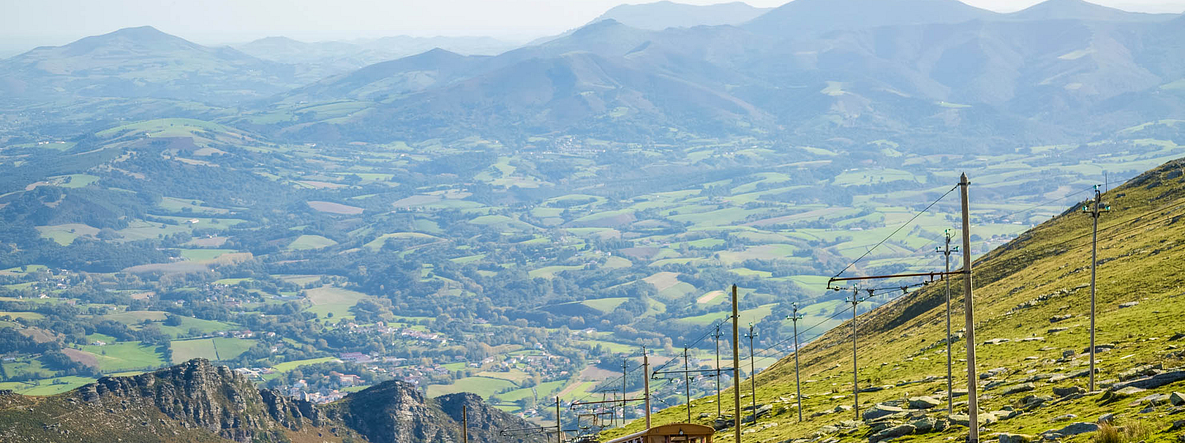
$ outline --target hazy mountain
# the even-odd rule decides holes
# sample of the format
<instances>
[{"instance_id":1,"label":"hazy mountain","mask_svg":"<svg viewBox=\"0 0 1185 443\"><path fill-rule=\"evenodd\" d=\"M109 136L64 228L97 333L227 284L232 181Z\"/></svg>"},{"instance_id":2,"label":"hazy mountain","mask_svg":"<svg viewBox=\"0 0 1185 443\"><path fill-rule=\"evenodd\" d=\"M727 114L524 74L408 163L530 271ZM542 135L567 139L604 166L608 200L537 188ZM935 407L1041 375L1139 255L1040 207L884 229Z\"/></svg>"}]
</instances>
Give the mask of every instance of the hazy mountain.
<instances>
[{"instance_id":1,"label":"hazy mountain","mask_svg":"<svg viewBox=\"0 0 1185 443\"><path fill-rule=\"evenodd\" d=\"M956 0L795 0L762 15L745 24L745 28L755 33L779 37L802 36L829 31L863 29L882 26L911 25L938 23L958 23L973 20L991 19L999 14L971 6Z\"/></svg>"},{"instance_id":2,"label":"hazy mountain","mask_svg":"<svg viewBox=\"0 0 1185 443\"><path fill-rule=\"evenodd\" d=\"M723 3L711 5L694 5L675 3L667 0L653 3L631 5L627 4L616 6L592 21L593 23L605 20L614 20L635 28L653 30L660 30L672 27L691 27L705 25L737 25L751 20L773 8L757 8L742 2Z\"/></svg>"},{"instance_id":3,"label":"hazy mountain","mask_svg":"<svg viewBox=\"0 0 1185 443\"><path fill-rule=\"evenodd\" d=\"M1074 20L1122 22L1127 21L1166 21L1175 18L1176 14L1154 14L1124 11L1080 0L1048 0L1023 10L1004 15L1007 19L1022 20Z\"/></svg>"},{"instance_id":4,"label":"hazy mountain","mask_svg":"<svg viewBox=\"0 0 1185 443\"><path fill-rule=\"evenodd\" d=\"M347 41L303 42L284 37L270 37L235 46L240 50L255 57L296 66L302 80L310 82L358 69L369 65L410 56L438 48L465 55L495 55L516 48L517 44L488 37L427 37L393 36L384 38Z\"/></svg>"},{"instance_id":5,"label":"hazy mountain","mask_svg":"<svg viewBox=\"0 0 1185 443\"><path fill-rule=\"evenodd\" d=\"M444 82L445 83L468 73L488 57L478 56L465 56L441 49L434 49L421 54L376 64L345 74L334 76L305 87L300 88L285 95L287 100L330 100L344 98L381 101L388 98L422 90Z\"/></svg>"},{"instance_id":6,"label":"hazy mountain","mask_svg":"<svg viewBox=\"0 0 1185 443\"><path fill-rule=\"evenodd\" d=\"M288 89L295 85L292 67L262 60L228 47L206 47L159 31L151 27L123 29L107 34L85 38L60 47L41 47L0 62L0 87L8 97L19 100L43 101L49 98L73 95L93 97L141 97L177 99L226 104L269 95Z\"/></svg>"}]
</instances>

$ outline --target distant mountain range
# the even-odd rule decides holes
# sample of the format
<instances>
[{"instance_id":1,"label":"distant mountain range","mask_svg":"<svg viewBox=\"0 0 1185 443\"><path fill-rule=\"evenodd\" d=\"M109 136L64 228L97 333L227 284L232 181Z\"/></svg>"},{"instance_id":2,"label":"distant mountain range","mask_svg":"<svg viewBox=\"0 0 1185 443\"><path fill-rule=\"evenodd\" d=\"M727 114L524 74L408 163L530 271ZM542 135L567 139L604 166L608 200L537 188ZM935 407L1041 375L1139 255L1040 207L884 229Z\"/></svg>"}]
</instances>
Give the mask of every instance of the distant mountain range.
<instances>
[{"instance_id":1,"label":"distant mountain range","mask_svg":"<svg viewBox=\"0 0 1185 443\"><path fill-rule=\"evenodd\" d=\"M953 0L798 0L766 12L739 4L696 7L665 2L616 8L588 25L557 38L492 55L467 55L460 52L495 54L504 47L489 39L385 39L364 43L305 43L273 37L232 48L206 48L149 28L127 29L54 48L43 48L0 62L1 88L15 98L33 102L71 97L158 98L189 100L270 112L321 102L353 101L368 110L326 121L281 119L255 131L292 133L293 123L311 140L384 140L482 135L511 140L537 134L573 133L632 139L663 138L681 131L708 135L769 134L812 140L908 134L922 145L981 146L1029 141L1052 141L1185 113L1185 16L1131 13L1075 0L1051 0L1019 12L1001 15ZM403 51L425 49L432 45L453 47L349 69Z\"/></svg>"}]
</instances>

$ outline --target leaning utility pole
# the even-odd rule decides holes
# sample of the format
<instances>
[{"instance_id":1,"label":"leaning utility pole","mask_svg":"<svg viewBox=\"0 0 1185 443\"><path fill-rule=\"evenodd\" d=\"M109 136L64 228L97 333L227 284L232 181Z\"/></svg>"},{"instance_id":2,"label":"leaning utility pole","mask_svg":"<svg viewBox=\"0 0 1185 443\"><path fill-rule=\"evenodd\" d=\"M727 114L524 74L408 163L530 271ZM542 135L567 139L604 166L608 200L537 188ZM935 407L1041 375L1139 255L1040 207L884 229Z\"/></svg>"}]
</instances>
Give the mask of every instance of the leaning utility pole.
<instances>
[{"instance_id":1,"label":"leaning utility pole","mask_svg":"<svg viewBox=\"0 0 1185 443\"><path fill-rule=\"evenodd\" d=\"M741 412L739 386L741 381L740 376L739 351L739 334L738 325L739 321L738 306L738 290L735 284L732 287L732 333L733 355L734 389L734 420L735 442L741 443Z\"/></svg>"},{"instance_id":2,"label":"leaning utility pole","mask_svg":"<svg viewBox=\"0 0 1185 443\"><path fill-rule=\"evenodd\" d=\"M800 377L799 360L798 356L799 352L799 347L797 329L797 321L801 320L804 317L798 313L798 306L796 302L792 306L793 314L788 318L793 321L794 344L795 373L796 379L796 398L799 422L802 422L803 418L802 409L802 400L800 384Z\"/></svg>"},{"instance_id":3,"label":"leaning utility pole","mask_svg":"<svg viewBox=\"0 0 1185 443\"><path fill-rule=\"evenodd\" d=\"M969 429L970 427L969 443L979 443L977 384L974 329L974 315L972 285L972 265L970 233L969 188L970 182L964 172L960 178L962 214L963 260L965 318L965 332L967 352Z\"/></svg>"},{"instance_id":4,"label":"leaning utility pole","mask_svg":"<svg viewBox=\"0 0 1185 443\"><path fill-rule=\"evenodd\" d=\"M953 413L953 385L951 327L951 292L950 279L944 278L946 281L946 314L947 380L947 384L948 414ZM946 261L945 270L946 274L950 274L950 257L952 252L958 252L959 248L957 245L953 249L950 245L953 235L948 228L944 233L945 239L945 249L937 251L944 254Z\"/></svg>"},{"instance_id":5,"label":"leaning utility pole","mask_svg":"<svg viewBox=\"0 0 1185 443\"><path fill-rule=\"evenodd\" d=\"M720 339L721 335L719 322L716 325L716 330L714 335L715 339L716 353L716 371L715 369L716 377L716 391L717 397L716 402L718 410L717 416L718 418L722 415L721 396L721 388L720 349Z\"/></svg>"},{"instance_id":6,"label":"leaning utility pole","mask_svg":"<svg viewBox=\"0 0 1185 443\"><path fill-rule=\"evenodd\" d=\"M1101 203L1101 193L1098 185L1095 185L1092 205L1082 207L1083 212L1091 216L1093 220L1092 237L1090 310L1090 338L1089 351L1090 355L1089 378L1089 391L1093 392L1095 388L1096 342L1096 282L1097 254L1097 240L1098 220L1101 212L1109 211L1110 207Z\"/></svg>"},{"instance_id":7,"label":"leaning utility pole","mask_svg":"<svg viewBox=\"0 0 1185 443\"><path fill-rule=\"evenodd\" d=\"M689 365L688 348L685 347L683 351L684 361L685 361L684 378L686 402L687 418L687 422L691 424L691 410L690 387L690 372Z\"/></svg>"},{"instance_id":8,"label":"leaning utility pole","mask_svg":"<svg viewBox=\"0 0 1185 443\"><path fill-rule=\"evenodd\" d=\"M468 435L467 428L468 430L467 419L467 405L462 405L462 443L468 443Z\"/></svg>"}]
</instances>

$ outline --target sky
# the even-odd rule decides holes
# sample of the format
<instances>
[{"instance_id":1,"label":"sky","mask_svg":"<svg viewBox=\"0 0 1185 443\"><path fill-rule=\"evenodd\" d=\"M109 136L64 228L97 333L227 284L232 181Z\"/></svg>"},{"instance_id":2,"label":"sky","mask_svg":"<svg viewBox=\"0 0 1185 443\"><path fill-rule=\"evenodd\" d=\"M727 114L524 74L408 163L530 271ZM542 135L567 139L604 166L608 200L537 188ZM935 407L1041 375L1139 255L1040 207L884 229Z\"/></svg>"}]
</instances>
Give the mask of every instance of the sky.
<instances>
[{"instance_id":1,"label":"sky","mask_svg":"<svg viewBox=\"0 0 1185 443\"><path fill-rule=\"evenodd\" d=\"M523 42L542 36L553 35L582 25L614 6L624 3L645 3L653 0L0 0L0 56L10 55L42 45L62 45L86 36L107 33L120 28L147 25L202 44L222 44L244 42L263 37L281 35L306 41L339 40L397 35L429 36L484 35ZM1185 10L1185 0L1090 0L1097 3L1132 11L1180 13ZM962 0L968 4L1001 12L1011 12L1036 4L1041 0ZM752 6L777 7L787 0L745 0ZM681 3L704 4L719 3L726 0L676 0Z\"/></svg>"}]
</instances>

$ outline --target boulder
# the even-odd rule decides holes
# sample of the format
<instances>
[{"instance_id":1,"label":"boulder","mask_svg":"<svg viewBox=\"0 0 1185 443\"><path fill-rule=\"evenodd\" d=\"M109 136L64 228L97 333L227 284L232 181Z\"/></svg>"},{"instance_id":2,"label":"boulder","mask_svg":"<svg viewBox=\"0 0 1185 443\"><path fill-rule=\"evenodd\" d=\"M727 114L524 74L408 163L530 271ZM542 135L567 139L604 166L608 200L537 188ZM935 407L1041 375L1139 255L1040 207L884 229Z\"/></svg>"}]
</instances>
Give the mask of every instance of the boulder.
<instances>
[{"instance_id":1,"label":"boulder","mask_svg":"<svg viewBox=\"0 0 1185 443\"><path fill-rule=\"evenodd\" d=\"M988 340L983 343L985 345L997 345L1010 342L1011 341L1010 339L1002 338L996 338L994 339Z\"/></svg>"},{"instance_id":2,"label":"boulder","mask_svg":"<svg viewBox=\"0 0 1185 443\"><path fill-rule=\"evenodd\" d=\"M908 399L908 404L911 409L929 409L937 407L941 405L941 401L931 397L924 397L913 397Z\"/></svg>"},{"instance_id":3,"label":"boulder","mask_svg":"<svg viewBox=\"0 0 1185 443\"><path fill-rule=\"evenodd\" d=\"M896 438L911 434L917 429L912 424L903 424L891 428L885 429L876 433L869 437L869 442L874 443L888 439Z\"/></svg>"},{"instance_id":4,"label":"boulder","mask_svg":"<svg viewBox=\"0 0 1185 443\"><path fill-rule=\"evenodd\" d=\"M1178 392L1172 392L1169 397L1169 403L1175 406L1181 406L1185 405L1185 394Z\"/></svg>"},{"instance_id":5,"label":"boulder","mask_svg":"<svg viewBox=\"0 0 1185 443\"><path fill-rule=\"evenodd\" d=\"M1077 415L1073 414L1066 414L1064 415L1058 416L1053 419L1056 422L1061 422L1073 420L1077 418Z\"/></svg>"},{"instance_id":6,"label":"boulder","mask_svg":"<svg viewBox=\"0 0 1185 443\"><path fill-rule=\"evenodd\" d=\"M1131 301L1133 302L1128 302L1120 304L1118 307L1121 309L1133 307L1139 305L1139 301Z\"/></svg>"}]
</instances>

